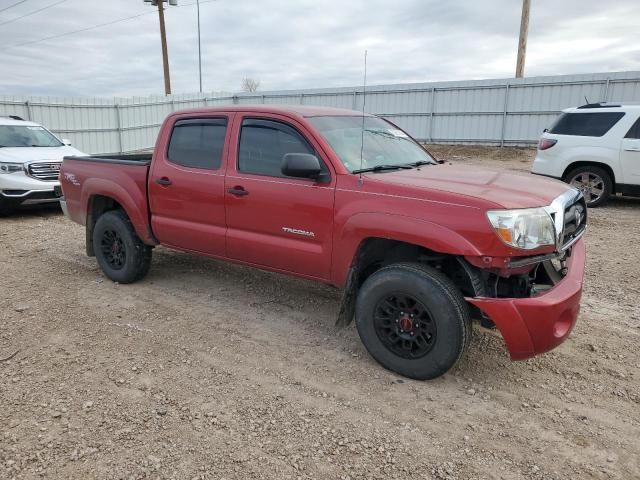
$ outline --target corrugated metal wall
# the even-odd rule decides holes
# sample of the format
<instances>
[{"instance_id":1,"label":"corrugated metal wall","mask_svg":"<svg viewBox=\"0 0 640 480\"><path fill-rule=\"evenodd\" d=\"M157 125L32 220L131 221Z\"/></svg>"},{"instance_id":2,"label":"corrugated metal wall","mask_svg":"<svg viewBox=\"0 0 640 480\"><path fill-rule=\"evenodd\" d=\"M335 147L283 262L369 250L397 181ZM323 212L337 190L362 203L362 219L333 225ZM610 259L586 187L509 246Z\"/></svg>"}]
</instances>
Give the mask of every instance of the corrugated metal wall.
<instances>
[{"instance_id":1,"label":"corrugated metal wall","mask_svg":"<svg viewBox=\"0 0 640 480\"><path fill-rule=\"evenodd\" d=\"M542 130L549 125L563 108L585 104L585 97L590 101L640 102L640 72L618 72L562 76L373 86L367 87L365 111L384 116L403 128L420 141L439 143L464 143L524 145L536 142ZM321 89L234 94L224 93L105 99L90 98L0 97L0 115L17 115L43 124L87 153L107 153L136 151L153 147L158 128L167 114L178 109L229 104L299 104L337 107L361 110L363 101L362 87Z\"/></svg>"}]
</instances>

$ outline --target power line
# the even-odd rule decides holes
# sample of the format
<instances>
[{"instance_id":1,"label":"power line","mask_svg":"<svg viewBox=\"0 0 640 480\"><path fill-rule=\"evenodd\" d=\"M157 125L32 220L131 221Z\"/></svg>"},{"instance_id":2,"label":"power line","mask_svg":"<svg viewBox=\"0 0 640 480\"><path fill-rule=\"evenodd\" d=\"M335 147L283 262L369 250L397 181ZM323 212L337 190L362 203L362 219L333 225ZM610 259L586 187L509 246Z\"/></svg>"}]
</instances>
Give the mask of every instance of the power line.
<instances>
[{"instance_id":1,"label":"power line","mask_svg":"<svg viewBox=\"0 0 640 480\"><path fill-rule=\"evenodd\" d=\"M33 11L18 17L16 17L7 21L0 23L0 26L8 24L21 19L35 14L45 10L51 8L64 2L68 0L60 0L57 2L49 5Z\"/></svg>"},{"instance_id":2,"label":"power line","mask_svg":"<svg viewBox=\"0 0 640 480\"><path fill-rule=\"evenodd\" d=\"M94 29L106 26L140 17L146 15L153 14L156 12L146 12L136 15L101 24L96 25L77 30L64 33L22 43L13 45L10 47L17 47L29 45L62 37L74 34L85 32Z\"/></svg>"},{"instance_id":3,"label":"power line","mask_svg":"<svg viewBox=\"0 0 640 480\"><path fill-rule=\"evenodd\" d=\"M28 0L21 0L17 2L4 8L0 10L0 13L5 11L13 7L26 2Z\"/></svg>"},{"instance_id":4,"label":"power line","mask_svg":"<svg viewBox=\"0 0 640 480\"><path fill-rule=\"evenodd\" d=\"M56 39L62 37L84 32L95 29L130 20L146 15L155 14L155 11L150 11L139 14L96 25L73 31L71 31L55 35L39 39L25 42L8 46L7 48L24 46L39 43L50 40ZM195 3L183 4L173 8L192 6L197 4ZM201 0L201 4L213 2L217 0Z\"/></svg>"}]
</instances>

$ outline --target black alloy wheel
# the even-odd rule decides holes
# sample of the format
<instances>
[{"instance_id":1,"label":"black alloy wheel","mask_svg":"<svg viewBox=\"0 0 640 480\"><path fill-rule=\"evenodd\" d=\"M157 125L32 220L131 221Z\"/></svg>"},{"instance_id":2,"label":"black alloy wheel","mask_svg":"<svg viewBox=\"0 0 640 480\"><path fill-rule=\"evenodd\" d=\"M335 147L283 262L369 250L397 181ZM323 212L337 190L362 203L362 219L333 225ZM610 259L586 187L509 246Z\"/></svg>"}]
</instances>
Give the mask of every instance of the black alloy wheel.
<instances>
[{"instance_id":1,"label":"black alloy wheel","mask_svg":"<svg viewBox=\"0 0 640 480\"><path fill-rule=\"evenodd\" d=\"M430 314L423 304L410 295L395 293L381 300L375 307L374 320L375 330L381 342L391 351L402 358L411 359L421 358L431 351L436 341L437 327Z\"/></svg>"}]
</instances>

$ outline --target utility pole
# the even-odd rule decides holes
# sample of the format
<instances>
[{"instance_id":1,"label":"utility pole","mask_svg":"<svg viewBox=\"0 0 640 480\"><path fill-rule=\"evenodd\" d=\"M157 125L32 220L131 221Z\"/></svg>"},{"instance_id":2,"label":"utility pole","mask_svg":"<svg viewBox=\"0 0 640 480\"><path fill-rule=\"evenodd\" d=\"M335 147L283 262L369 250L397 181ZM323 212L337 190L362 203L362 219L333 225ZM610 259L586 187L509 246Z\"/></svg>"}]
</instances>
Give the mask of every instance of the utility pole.
<instances>
[{"instance_id":1,"label":"utility pole","mask_svg":"<svg viewBox=\"0 0 640 480\"><path fill-rule=\"evenodd\" d=\"M199 91L201 94L203 90L202 87L202 68L201 45L201 38L200 15L200 0L197 0L197 11L198 33L198 49L199 71Z\"/></svg>"},{"instance_id":2,"label":"utility pole","mask_svg":"<svg viewBox=\"0 0 640 480\"><path fill-rule=\"evenodd\" d=\"M164 17L164 10L163 1L161 0L157 2L159 17L161 39L163 60L163 61L165 92L166 96L171 94L170 74L168 59L168 51L166 37L166 31Z\"/></svg>"},{"instance_id":3,"label":"utility pole","mask_svg":"<svg viewBox=\"0 0 640 480\"><path fill-rule=\"evenodd\" d=\"M516 78L522 78L524 74L526 52L528 32L529 21L531 0L523 0L519 40L518 49L516 73Z\"/></svg>"},{"instance_id":4,"label":"utility pole","mask_svg":"<svg viewBox=\"0 0 640 480\"><path fill-rule=\"evenodd\" d=\"M169 66L167 42L166 37L166 30L164 16L164 3L167 2L171 5L177 5L177 0L144 0L145 3L149 3L153 6L157 6L158 10L160 29L163 63L165 94L170 96L171 92L171 87Z\"/></svg>"}]
</instances>

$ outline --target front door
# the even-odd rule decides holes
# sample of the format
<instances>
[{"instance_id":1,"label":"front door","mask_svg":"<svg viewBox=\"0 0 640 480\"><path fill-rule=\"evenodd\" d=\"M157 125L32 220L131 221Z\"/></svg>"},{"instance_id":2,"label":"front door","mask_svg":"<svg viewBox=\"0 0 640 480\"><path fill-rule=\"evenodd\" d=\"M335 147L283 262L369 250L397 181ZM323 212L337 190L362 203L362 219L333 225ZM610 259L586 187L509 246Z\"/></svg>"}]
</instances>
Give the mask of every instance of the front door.
<instances>
[{"instance_id":1,"label":"front door","mask_svg":"<svg viewBox=\"0 0 640 480\"><path fill-rule=\"evenodd\" d=\"M303 126L292 120L275 115L239 115L235 120L234 137L226 179L227 253L230 258L279 270L327 280L330 274L335 178L313 138L306 132ZM309 153L318 156L327 174L322 183L314 180L286 177L281 172L283 156L288 153Z\"/></svg>"},{"instance_id":2,"label":"front door","mask_svg":"<svg viewBox=\"0 0 640 480\"><path fill-rule=\"evenodd\" d=\"M225 256L225 232L224 177L229 131L233 115L216 114L216 117L207 117L181 118L174 123L166 149L156 151L149 180L149 194L151 213L151 223L155 235L161 243L175 248L219 256Z\"/></svg>"},{"instance_id":3,"label":"front door","mask_svg":"<svg viewBox=\"0 0 640 480\"><path fill-rule=\"evenodd\" d=\"M640 186L640 117L631 128L622 141L621 156L621 164L623 175L623 183L630 186Z\"/></svg>"}]
</instances>

